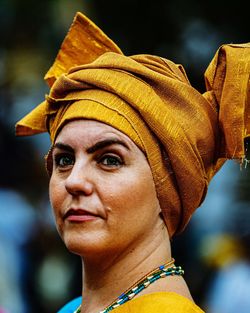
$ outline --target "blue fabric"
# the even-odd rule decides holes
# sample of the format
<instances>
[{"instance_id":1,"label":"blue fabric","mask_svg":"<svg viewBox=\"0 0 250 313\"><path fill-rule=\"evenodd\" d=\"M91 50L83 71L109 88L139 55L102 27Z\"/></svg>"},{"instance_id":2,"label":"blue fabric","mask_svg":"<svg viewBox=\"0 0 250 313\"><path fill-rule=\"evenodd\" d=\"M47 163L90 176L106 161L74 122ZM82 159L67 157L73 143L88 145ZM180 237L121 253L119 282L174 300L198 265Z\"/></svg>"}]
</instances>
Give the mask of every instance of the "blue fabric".
<instances>
[{"instance_id":1,"label":"blue fabric","mask_svg":"<svg viewBox=\"0 0 250 313\"><path fill-rule=\"evenodd\" d=\"M83 298L79 297L77 298L73 300L72 300L62 307L57 313L72 313L78 308L82 301L82 299Z\"/></svg>"}]
</instances>

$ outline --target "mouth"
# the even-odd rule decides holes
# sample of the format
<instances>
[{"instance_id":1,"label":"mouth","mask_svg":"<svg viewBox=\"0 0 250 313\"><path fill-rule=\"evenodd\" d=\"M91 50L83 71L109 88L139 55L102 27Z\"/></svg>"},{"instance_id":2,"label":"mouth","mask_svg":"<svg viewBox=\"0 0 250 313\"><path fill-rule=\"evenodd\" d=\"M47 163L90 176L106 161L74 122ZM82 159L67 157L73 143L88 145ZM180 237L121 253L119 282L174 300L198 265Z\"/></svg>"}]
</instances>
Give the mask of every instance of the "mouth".
<instances>
[{"instance_id":1,"label":"mouth","mask_svg":"<svg viewBox=\"0 0 250 313\"><path fill-rule=\"evenodd\" d=\"M77 223L94 220L100 217L96 214L86 211L82 209L73 209L71 208L64 214L63 219L68 221L71 222L77 222Z\"/></svg>"}]
</instances>

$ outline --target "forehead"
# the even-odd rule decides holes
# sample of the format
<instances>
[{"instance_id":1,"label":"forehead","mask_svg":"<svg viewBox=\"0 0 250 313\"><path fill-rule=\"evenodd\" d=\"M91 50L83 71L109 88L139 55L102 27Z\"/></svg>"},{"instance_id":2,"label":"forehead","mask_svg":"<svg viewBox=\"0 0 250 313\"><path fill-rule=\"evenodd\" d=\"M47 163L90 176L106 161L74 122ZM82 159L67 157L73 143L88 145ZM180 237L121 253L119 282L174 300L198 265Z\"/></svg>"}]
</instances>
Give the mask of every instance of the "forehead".
<instances>
[{"instance_id":1,"label":"forehead","mask_svg":"<svg viewBox=\"0 0 250 313\"><path fill-rule=\"evenodd\" d=\"M84 145L88 145L94 142L108 138L116 138L125 142L131 147L136 146L132 140L126 135L113 127L101 122L93 120L86 120L82 119L80 120L74 120L69 122L62 128L57 137L55 143L60 142L65 142L71 144L75 144L80 143Z\"/></svg>"}]
</instances>

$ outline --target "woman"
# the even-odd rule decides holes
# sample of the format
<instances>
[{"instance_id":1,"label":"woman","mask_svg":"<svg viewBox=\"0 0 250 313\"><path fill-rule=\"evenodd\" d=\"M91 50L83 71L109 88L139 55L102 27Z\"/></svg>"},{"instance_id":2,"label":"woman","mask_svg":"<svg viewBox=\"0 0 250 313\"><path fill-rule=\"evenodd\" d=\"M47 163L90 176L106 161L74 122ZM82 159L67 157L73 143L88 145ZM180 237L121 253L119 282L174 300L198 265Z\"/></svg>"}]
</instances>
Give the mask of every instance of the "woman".
<instances>
[{"instance_id":1,"label":"woman","mask_svg":"<svg viewBox=\"0 0 250 313\"><path fill-rule=\"evenodd\" d=\"M17 135L28 135L48 131L53 145L47 156L47 169L50 176L50 197L59 233L68 249L82 258L83 270L83 296L64 307L60 312L134 312L204 312L196 306L182 277L183 272L180 267L175 267L171 254L170 239L184 229L195 209L202 203L210 180L228 158L235 158L243 161L245 157L244 141L250 134L248 91L249 87L250 59L250 44L222 46L206 71L207 92L202 95L191 86L182 67L160 57L148 55L124 56L119 48L95 25L82 14L78 13L63 43L54 64L45 77L51 88L50 92L45 101L16 124Z\"/></svg>"}]
</instances>

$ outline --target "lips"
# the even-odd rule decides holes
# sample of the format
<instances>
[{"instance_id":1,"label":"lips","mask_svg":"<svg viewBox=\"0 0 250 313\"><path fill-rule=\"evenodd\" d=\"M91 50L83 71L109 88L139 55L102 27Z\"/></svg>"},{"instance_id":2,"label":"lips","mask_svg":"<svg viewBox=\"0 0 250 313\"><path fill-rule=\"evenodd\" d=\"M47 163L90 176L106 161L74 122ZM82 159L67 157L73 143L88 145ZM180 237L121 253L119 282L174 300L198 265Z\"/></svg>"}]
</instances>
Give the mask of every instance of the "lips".
<instances>
[{"instance_id":1,"label":"lips","mask_svg":"<svg viewBox=\"0 0 250 313\"><path fill-rule=\"evenodd\" d=\"M82 222L94 220L98 218L99 216L93 213L91 213L82 209L72 209L72 208L68 210L63 217L63 219L72 222Z\"/></svg>"}]
</instances>

